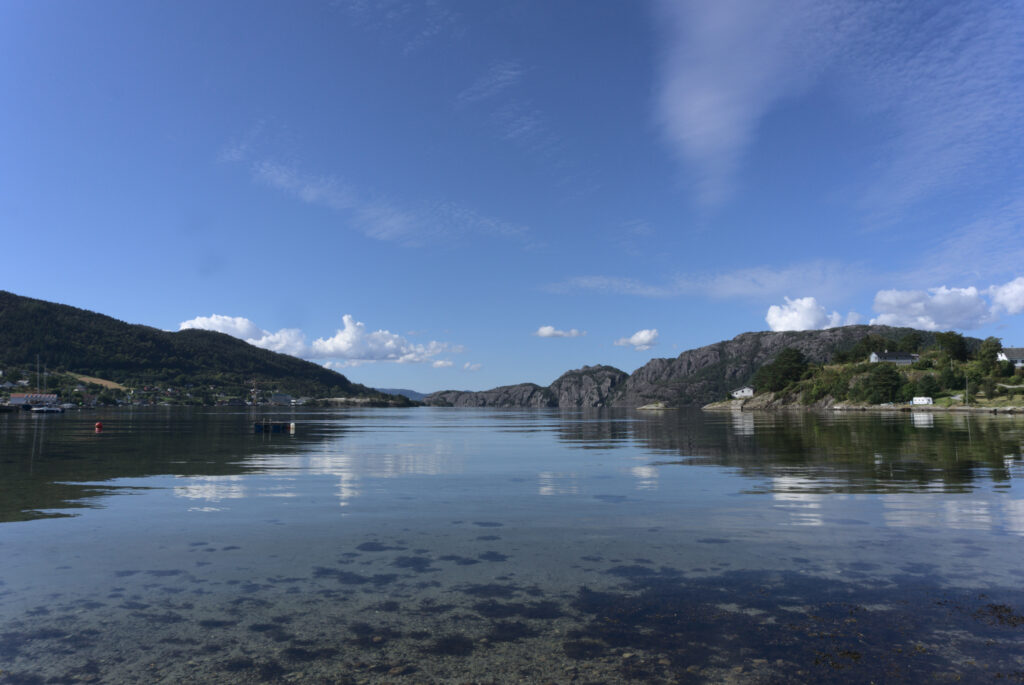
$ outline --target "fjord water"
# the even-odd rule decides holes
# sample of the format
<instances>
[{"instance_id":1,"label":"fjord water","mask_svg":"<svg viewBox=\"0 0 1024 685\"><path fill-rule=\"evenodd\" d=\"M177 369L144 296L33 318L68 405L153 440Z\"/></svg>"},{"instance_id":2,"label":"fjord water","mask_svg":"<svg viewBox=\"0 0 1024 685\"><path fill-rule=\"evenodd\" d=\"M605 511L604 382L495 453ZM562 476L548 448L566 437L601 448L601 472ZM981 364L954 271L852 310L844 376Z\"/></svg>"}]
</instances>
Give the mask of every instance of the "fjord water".
<instances>
[{"instance_id":1,"label":"fjord water","mask_svg":"<svg viewBox=\"0 0 1024 685\"><path fill-rule=\"evenodd\" d=\"M895 413L881 414L512 411L418 408L406 410L291 410L270 417L296 422L295 434L254 434L252 411L166 409L54 415L0 414L0 682L819 682L983 681L1024 675L1024 421L1017 417Z\"/></svg>"}]
</instances>

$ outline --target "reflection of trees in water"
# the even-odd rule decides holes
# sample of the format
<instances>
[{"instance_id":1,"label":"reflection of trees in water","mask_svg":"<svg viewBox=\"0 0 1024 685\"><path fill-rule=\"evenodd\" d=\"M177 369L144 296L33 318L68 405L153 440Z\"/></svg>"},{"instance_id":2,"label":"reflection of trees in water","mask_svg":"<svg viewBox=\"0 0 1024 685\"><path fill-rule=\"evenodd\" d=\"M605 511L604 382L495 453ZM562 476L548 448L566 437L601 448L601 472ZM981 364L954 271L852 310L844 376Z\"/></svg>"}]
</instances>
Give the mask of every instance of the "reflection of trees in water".
<instances>
[{"instance_id":1,"label":"reflection of trees in water","mask_svg":"<svg viewBox=\"0 0 1024 685\"><path fill-rule=\"evenodd\" d=\"M843 414L792 411L744 413L739 416L695 410L680 410L651 413L603 410L590 414L581 414L559 426L559 437L580 447L611 447L635 444L644 448L684 459L658 460L661 464L705 464L736 467L751 476L800 478L805 491L854 492L918 489L940 483L945 490L968 489L971 483L981 481L1000 483L1010 480L1012 469L1021 469L1024 419L1008 416L937 414L928 422L915 421L910 414L900 412Z\"/></svg>"},{"instance_id":2,"label":"reflection of trees in water","mask_svg":"<svg viewBox=\"0 0 1024 685\"><path fill-rule=\"evenodd\" d=\"M344 431L335 424L308 422L297 435L254 435L252 413L181 409L159 410L109 412L100 417L107 428L97 435L93 426L99 415L79 413L40 417L22 413L0 415L0 521L26 520L56 515L41 513L46 510L88 507L94 498L109 494L117 485L101 484L116 479L169 475L217 477L243 475L264 470L256 457L271 452L279 456L306 452L311 445L339 439Z\"/></svg>"}]
</instances>

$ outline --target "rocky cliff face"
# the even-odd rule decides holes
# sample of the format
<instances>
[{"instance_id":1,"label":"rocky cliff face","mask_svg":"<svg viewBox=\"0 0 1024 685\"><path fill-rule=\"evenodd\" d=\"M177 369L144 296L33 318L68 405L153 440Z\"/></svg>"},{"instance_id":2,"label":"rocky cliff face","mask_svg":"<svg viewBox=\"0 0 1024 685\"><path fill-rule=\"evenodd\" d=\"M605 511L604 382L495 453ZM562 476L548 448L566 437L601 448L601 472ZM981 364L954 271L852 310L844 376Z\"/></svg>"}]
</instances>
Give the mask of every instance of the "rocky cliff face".
<instances>
[{"instance_id":1,"label":"rocky cliff face","mask_svg":"<svg viewBox=\"0 0 1024 685\"><path fill-rule=\"evenodd\" d=\"M798 349L811 361L817 363L829 362L837 350L848 348L870 333L896 340L911 329L860 325L812 331L760 332L742 334L732 339L684 352L674 359L653 359L630 376L612 403L616 406L639 406L660 400L672 406L701 405L724 398L728 392L750 381L757 369L772 360L786 347Z\"/></svg>"},{"instance_id":2,"label":"rocky cliff face","mask_svg":"<svg viewBox=\"0 0 1024 685\"><path fill-rule=\"evenodd\" d=\"M616 395L629 376L625 372L610 366L585 366L580 369L567 372L557 379L549 388L559 407L599 407L608 405L610 398Z\"/></svg>"},{"instance_id":3,"label":"rocky cliff face","mask_svg":"<svg viewBox=\"0 0 1024 685\"><path fill-rule=\"evenodd\" d=\"M701 405L725 398L729 391L748 383L760 366L772 361L781 350L790 347L800 350L810 361L820 363L829 362L836 351L848 348L869 334L896 340L913 329L860 325L813 331L761 332L742 334L732 339L684 352L674 359L662 358L653 359L630 375L609 366L593 366L567 372L546 388L531 384L507 386L481 392L444 391L427 396L425 404L438 406L555 407L571 408L612 406L635 407L659 401L669 406ZM932 334L921 332L926 344L931 343Z\"/></svg>"},{"instance_id":4,"label":"rocky cliff face","mask_svg":"<svg viewBox=\"0 0 1024 685\"><path fill-rule=\"evenodd\" d=\"M431 394L424 401L428 406L480 407L522 407L526 408L555 407L596 407L607 406L611 397L616 393L628 376L625 372L610 366L585 366L580 369L567 372L546 388L530 383L495 388L487 391L473 392L447 390Z\"/></svg>"}]
</instances>

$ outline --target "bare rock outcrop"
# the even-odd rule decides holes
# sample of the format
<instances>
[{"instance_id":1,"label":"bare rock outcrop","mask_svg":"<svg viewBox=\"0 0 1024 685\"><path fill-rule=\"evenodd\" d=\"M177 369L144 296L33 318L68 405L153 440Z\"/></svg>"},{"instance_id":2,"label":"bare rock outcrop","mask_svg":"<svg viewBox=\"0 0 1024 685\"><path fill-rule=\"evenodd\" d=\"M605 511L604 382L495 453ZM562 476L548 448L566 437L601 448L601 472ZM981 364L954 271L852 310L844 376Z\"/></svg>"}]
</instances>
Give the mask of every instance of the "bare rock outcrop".
<instances>
[{"instance_id":1,"label":"bare rock outcrop","mask_svg":"<svg viewBox=\"0 0 1024 685\"><path fill-rule=\"evenodd\" d=\"M675 358L655 358L629 375L611 366L587 366L564 374L546 388L532 384L508 386L480 392L443 391L427 396L425 404L439 406L557 407L570 408L616 406L621 407L637 407L660 402L665 406L702 405L726 398L731 390L750 382L757 370L774 359L785 348L799 349L812 363L828 363L837 351L849 349L865 336L876 335L895 341L914 329L882 326L857 325L810 331L762 332L745 333L728 340L684 352ZM934 340L934 333L917 331L926 345Z\"/></svg>"},{"instance_id":2,"label":"bare rock outcrop","mask_svg":"<svg viewBox=\"0 0 1024 685\"><path fill-rule=\"evenodd\" d=\"M549 389L530 383L504 386L485 391L464 391L450 390L433 393L424 398L424 403L429 406L474 407L510 407L533 408L558 407L557 400Z\"/></svg>"},{"instance_id":3,"label":"bare rock outcrop","mask_svg":"<svg viewBox=\"0 0 1024 685\"><path fill-rule=\"evenodd\" d=\"M580 369L566 372L549 386L549 390L557 400L557 406L565 408L596 407L606 406L609 400L619 389L629 376L625 372L610 366L585 366Z\"/></svg>"}]
</instances>

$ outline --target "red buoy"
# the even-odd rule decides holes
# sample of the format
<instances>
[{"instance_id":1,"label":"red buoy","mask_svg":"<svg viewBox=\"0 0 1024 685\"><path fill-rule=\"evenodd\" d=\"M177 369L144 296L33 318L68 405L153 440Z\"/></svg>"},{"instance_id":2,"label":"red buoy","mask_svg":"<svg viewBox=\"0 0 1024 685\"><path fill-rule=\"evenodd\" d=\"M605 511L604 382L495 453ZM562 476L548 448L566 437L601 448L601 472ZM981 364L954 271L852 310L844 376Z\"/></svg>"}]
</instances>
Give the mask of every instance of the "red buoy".
<instances>
[{"instance_id":1,"label":"red buoy","mask_svg":"<svg viewBox=\"0 0 1024 685\"><path fill-rule=\"evenodd\" d=\"M98 432L102 432L103 428L103 423L99 421L95 423L95 432L100 433Z\"/></svg>"}]
</instances>

